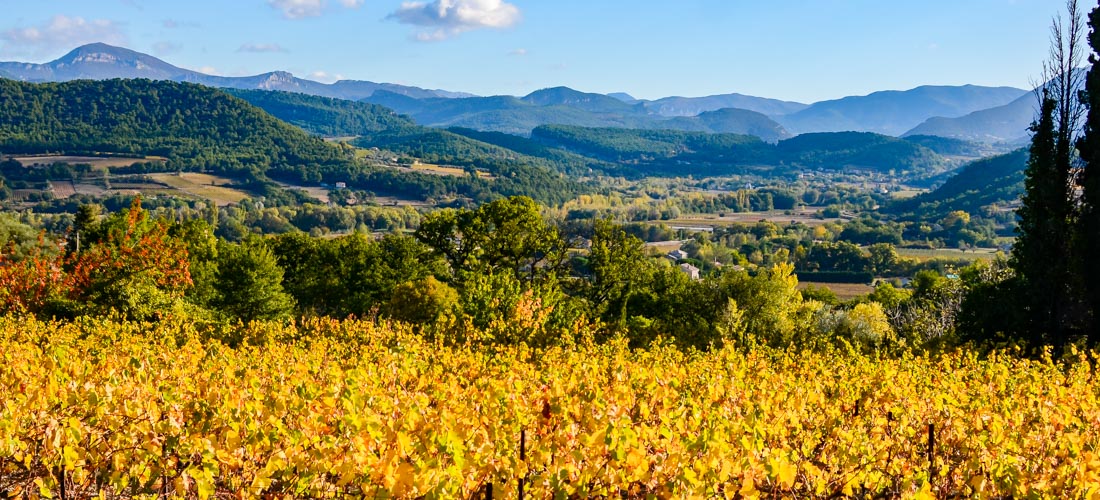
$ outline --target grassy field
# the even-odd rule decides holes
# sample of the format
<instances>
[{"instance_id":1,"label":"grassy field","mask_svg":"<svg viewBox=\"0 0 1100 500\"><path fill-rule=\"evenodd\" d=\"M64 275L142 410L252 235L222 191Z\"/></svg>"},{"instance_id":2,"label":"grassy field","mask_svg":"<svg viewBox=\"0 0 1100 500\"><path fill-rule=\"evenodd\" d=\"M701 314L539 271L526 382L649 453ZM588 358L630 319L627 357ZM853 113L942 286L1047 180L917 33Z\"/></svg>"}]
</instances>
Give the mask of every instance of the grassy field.
<instances>
[{"instance_id":1,"label":"grassy field","mask_svg":"<svg viewBox=\"0 0 1100 500\"><path fill-rule=\"evenodd\" d=\"M897 191L891 192L890 194L893 199L905 199L912 198L929 191L925 189L902 189Z\"/></svg>"},{"instance_id":2,"label":"grassy field","mask_svg":"<svg viewBox=\"0 0 1100 500\"><path fill-rule=\"evenodd\" d=\"M865 284L839 283L802 282L798 282L798 289L802 290L810 286L817 288L825 288L829 289L836 294L839 299L844 300L849 300L855 297L868 294L874 291L874 288Z\"/></svg>"},{"instance_id":3,"label":"grassy field","mask_svg":"<svg viewBox=\"0 0 1100 500\"><path fill-rule=\"evenodd\" d=\"M149 177L155 181L187 194L213 201L219 206L225 206L237 203L249 197L248 193L225 186L232 184L231 180L226 178L208 174L194 173L183 173L178 175L173 173L149 174Z\"/></svg>"},{"instance_id":4,"label":"grassy field","mask_svg":"<svg viewBox=\"0 0 1100 500\"><path fill-rule=\"evenodd\" d=\"M26 167L37 166L47 166L55 163L82 164L89 164L94 167L111 168L127 167L137 163L153 161L165 161L165 159L160 157L129 158L115 157L68 156L49 155L43 155L39 156L33 156L11 157L16 161Z\"/></svg>"},{"instance_id":5,"label":"grassy field","mask_svg":"<svg viewBox=\"0 0 1100 500\"><path fill-rule=\"evenodd\" d=\"M329 203L330 201L329 194L330 192L328 188L317 186L304 186L287 183L285 182L275 181L275 183L284 188L289 189L294 189L303 191L307 193L307 195L323 203Z\"/></svg>"},{"instance_id":6,"label":"grassy field","mask_svg":"<svg viewBox=\"0 0 1100 500\"><path fill-rule=\"evenodd\" d=\"M423 163L414 163L410 168L415 171L437 175L454 176L466 176L467 174L464 169L457 167L439 165ZM492 179L493 176L485 172L478 171L478 177L485 179Z\"/></svg>"}]
</instances>

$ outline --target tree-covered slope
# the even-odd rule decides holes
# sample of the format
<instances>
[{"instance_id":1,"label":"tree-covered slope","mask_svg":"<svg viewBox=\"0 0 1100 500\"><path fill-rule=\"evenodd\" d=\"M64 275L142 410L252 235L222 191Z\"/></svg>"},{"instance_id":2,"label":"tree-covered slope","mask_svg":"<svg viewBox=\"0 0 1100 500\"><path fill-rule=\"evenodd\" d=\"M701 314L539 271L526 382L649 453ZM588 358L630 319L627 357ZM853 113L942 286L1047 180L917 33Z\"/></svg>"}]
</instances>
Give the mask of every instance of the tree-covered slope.
<instances>
[{"instance_id":1,"label":"tree-covered slope","mask_svg":"<svg viewBox=\"0 0 1100 500\"><path fill-rule=\"evenodd\" d=\"M729 133L755 136L767 142L774 142L791 137L790 133L781 125L764 114L744 109L728 108L704 112L696 116L674 118L654 124L654 128L664 128L715 133Z\"/></svg>"},{"instance_id":2,"label":"tree-covered slope","mask_svg":"<svg viewBox=\"0 0 1100 500\"><path fill-rule=\"evenodd\" d=\"M407 118L399 115L389 108L368 103L278 91L248 90L232 89L227 92L260 108L281 120L301 128L311 133L324 136L348 136L361 135L393 128L410 126L414 123Z\"/></svg>"},{"instance_id":3,"label":"tree-covered slope","mask_svg":"<svg viewBox=\"0 0 1100 500\"><path fill-rule=\"evenodd\" d=\"M243 170L258 174L273 169L314 168L348 162L339 150L237 98L215 89L192 84L144 80L73 81L64 83L31 84L12 80L0 80L0 150L10 153L34 153L53 152L76 153L99 152L164 156L173 168L202 168L230 172Z\"/></svg>"},{"instance_id":4,"label":"tree-covered slope","mask_svg":"<svg viewBox=\"0 0 1100 500\"><path fill-rule=\"evenodd\" d=\"M882 171L895 170L911 170L932 168L941 162L942 158L931 150L918 144L883 135L864 132L807 133L779 142L777 146L778 155L785 161L808 167L839 168L846 167L856 167Z\"/></svg>"},{"instance_id":5,"label":"tree-covered slope","mask_svg":"<svg viewBox=\"0 0 1100 500\"><path fill-rule=\"evenodd\" d=\"M551 125L536 128L532 133L532 139L547 145L608 161L630 164L642 171L650 173L701 174L733 173L749 166L763 166L797 168L862 168L883 171L921 172L939 167L944 159L924 146L900 139L869 133L830 133L808 134L770 144L748 135L732 134L713 134L673 130L640 130L613 128L591 128Z\"/></svg>"},{"instance_id":6,"label":"tree-covered slope","mask_svg":"<svg viewBox=\"0 0 1100 500\"><path fill-rule=\"evenodd\" d=\"M1011 153L975 161L967 165L936 190L896 203L888 208L889 212L936 219L952 211L962 210L972 213L977 213L984 207L995 205L1003 206L1016 202L1024 191L1024 172L1029 154L1026 149L1020 149Z\"/></svg>"},{"instance_id":7,"label":"tree-covered slope","mask_svg":"<svg viewBox=\"0 0 1100 500\"><path fill-rule=\"evenodd\" d=\"M469 158L466 163L491 172L497 179L435 176L362 163L350 151L309 134L224 91L192 84L145 80L79 81L37 84L0 79L0 151L7 153L105 153L166 156L166 170L209 170L259 182L269 178L303 183L346 182L351 188L418 198L467 197L479 202L503 195L527 195L546 203L557 203L575 194L579 186L542 164L524 160L499 161L487 154L474 155L475 148L461 144L461 137L442 130L426 129L390 115L390 121L369 122L367 115L348 114L364 131L377 130L360 139L365 146L393 146L395 150L430 155L425 159ZM334 112L315 107L309 97L272 94L273 102L308 113ZM335 103L337 111L343 106L356 105ZM289 105L297 100L306 105Z\"/></svg>"}]
</instances>

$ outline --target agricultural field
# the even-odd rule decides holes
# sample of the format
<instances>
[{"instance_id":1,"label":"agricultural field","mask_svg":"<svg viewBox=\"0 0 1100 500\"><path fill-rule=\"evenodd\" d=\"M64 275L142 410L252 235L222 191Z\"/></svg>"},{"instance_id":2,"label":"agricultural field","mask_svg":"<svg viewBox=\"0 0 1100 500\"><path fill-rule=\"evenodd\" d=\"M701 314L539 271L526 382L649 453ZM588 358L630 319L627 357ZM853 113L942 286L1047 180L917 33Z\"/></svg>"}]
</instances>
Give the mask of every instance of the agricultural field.
<instances>
[{"instance_id":1,"label":"agricultural field","mask_svg":"<svg viewBox=\"0 0 1100 500\"><path fill-rule=\"evenodd\" d=\"M804 209L788 211L784 210L775 210L764 212L729 212L721 214L704 214L685 216L662 222L670 226L678 227L701 228L705 227L710 228L726 226L736 223L741 224L751 224L764 220L778 224L800 223L810 226L817 226L832 222L838 222L843 220L838 218L824 219L817 217L818 207L809 207Z\"/></svg>"},{"instance_id":2,"label":"agricultural field","mask_svg":"<svg viewBox=\"0 0 1100 500\"><path fill-rule=\"evenodd\" d=\"M309 196L322 203L330 203L330 192L329 188L318 186L302 186L279 181L274 182L285 189L294 189L304 191Z\"/></svg>"},{"instance_id":3,"label":"agricultural field","mask_svg":"<svg viewBox=\"0 0 1100 500\"><path fill-rule=\"evenodd\" d=\"M225 206L237 203L249 197L247 193L227 186L231 185L233 181L226 178L208 174L184 172L179 174L169 173L149 174L149 178L157 182L189 195L210 200L219 206Z\"/></svg>"},{"instance_id":4,"label":"agricultural field","mask_svg":"<svg viewBox=\"0 0 1100 500\"><path fill-rule=\"evenodd\" d=\"M902 189L890 192L892 199L899 200L912 198L929 191L926 189L909 188L911 189Z\"/></svg>"},{"instance_id":5,"label":"agricultural field","mask_svg":"<svg viewBox=\"0 0 1100 500\"><path fill-rule=\"evenodd\" d=\"M404 165L393 168L407 170L434 175L463 177L468 175L464 169L459 167L432 164L417 162L410 165ZM478 176L483 179L490 180L495 178L487 172L479 171Z\"/></svg>"},{"instance_id":6,"label":"agricultural field","mask_svg":"<svg viewBox=\"0 0 1100 500\"><path fill-rule=\"evenodd\" d=\"M804 282L800 281L797 289L802 290L812 286L815 288L827 288L837 295L840 300L846 301L856 297L866 295L874 291L873 287L867 284L851 283L834 283L812 282Z\"/></svg>"},{"instance_id":7,"label":"agricultural field","mask_svg":"<svg viewBox=\"0 0 1100 500\"><path fill-rule=\"evenodd\" d=\"M632 350L622 343L592 344L579 332L576 346L547 348L450 346L421 337L402 325L314 319L297 324L258 323L212 331L187 323L129 324L98 320L66 324L0 317L0 455L0 489L17 496L257 498L296 497L449 498L497 497L560 498L793 498L877 497L1088 498L1100 489L1100 390L1086 355L1061 362L961 353L885 358L852 353L723 348L692 355L667 346Z\"/></svg>"}]
</instances>

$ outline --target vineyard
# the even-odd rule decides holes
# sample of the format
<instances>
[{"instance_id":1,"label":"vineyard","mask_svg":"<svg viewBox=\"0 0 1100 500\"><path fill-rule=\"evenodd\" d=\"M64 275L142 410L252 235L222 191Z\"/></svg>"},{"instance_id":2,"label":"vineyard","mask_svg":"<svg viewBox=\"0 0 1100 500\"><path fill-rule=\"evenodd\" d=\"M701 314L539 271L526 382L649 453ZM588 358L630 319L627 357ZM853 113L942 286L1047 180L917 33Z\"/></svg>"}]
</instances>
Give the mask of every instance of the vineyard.
<instances>
[{"instance_id":1,"label":"vineyard","mask_svg":"<svg viewBox=\"0 0 1100 500\"><path fill-rule=\"evenodd\" d=\"M212 497L527 498L835 497L840 495L903 497L1095 497L1100 494L1100 394L1090 356L1067 362L1022 360L1008 355L953 354L880 359L856 354L727 349L690 354L667 346L634 351L615 341L595 345L582 339L571 345L540 350L523 347L450 346L415 335L405 327L369 322L312 320L293 325L260 322L247 327L208 327L186 322L147 324L90 320L59 324L0 317L0 497Z\"/></svg>"}]
</instances>

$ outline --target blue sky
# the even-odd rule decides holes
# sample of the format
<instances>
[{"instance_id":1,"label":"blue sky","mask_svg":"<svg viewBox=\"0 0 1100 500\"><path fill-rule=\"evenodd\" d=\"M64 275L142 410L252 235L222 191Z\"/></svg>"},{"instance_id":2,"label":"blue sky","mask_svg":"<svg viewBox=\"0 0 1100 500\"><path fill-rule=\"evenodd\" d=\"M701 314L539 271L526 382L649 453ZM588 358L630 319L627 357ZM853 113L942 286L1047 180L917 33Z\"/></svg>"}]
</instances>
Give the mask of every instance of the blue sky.
<instances>
[{"instance_id":1,"label":"blue sky","mask_svg":"<svg viewBox=\"0 0 1100 500\"><path fill-rule=\"evenodd\" d=\"M645 99L674 95L694 96L733 92L806 102L930 84L945 85L967 84L1026 87L1036 79L1047 48L1050 20L1065 6L1062 0L427 0L0 0L0 60L46 62L86 42L101 41L156 55L175 65L233 77L283 69L303 77L329 81L339 78L398 83L482 94L525 94L536 89L560 85L601 93L624 91Z\"/></svg>"}]
</instances>

